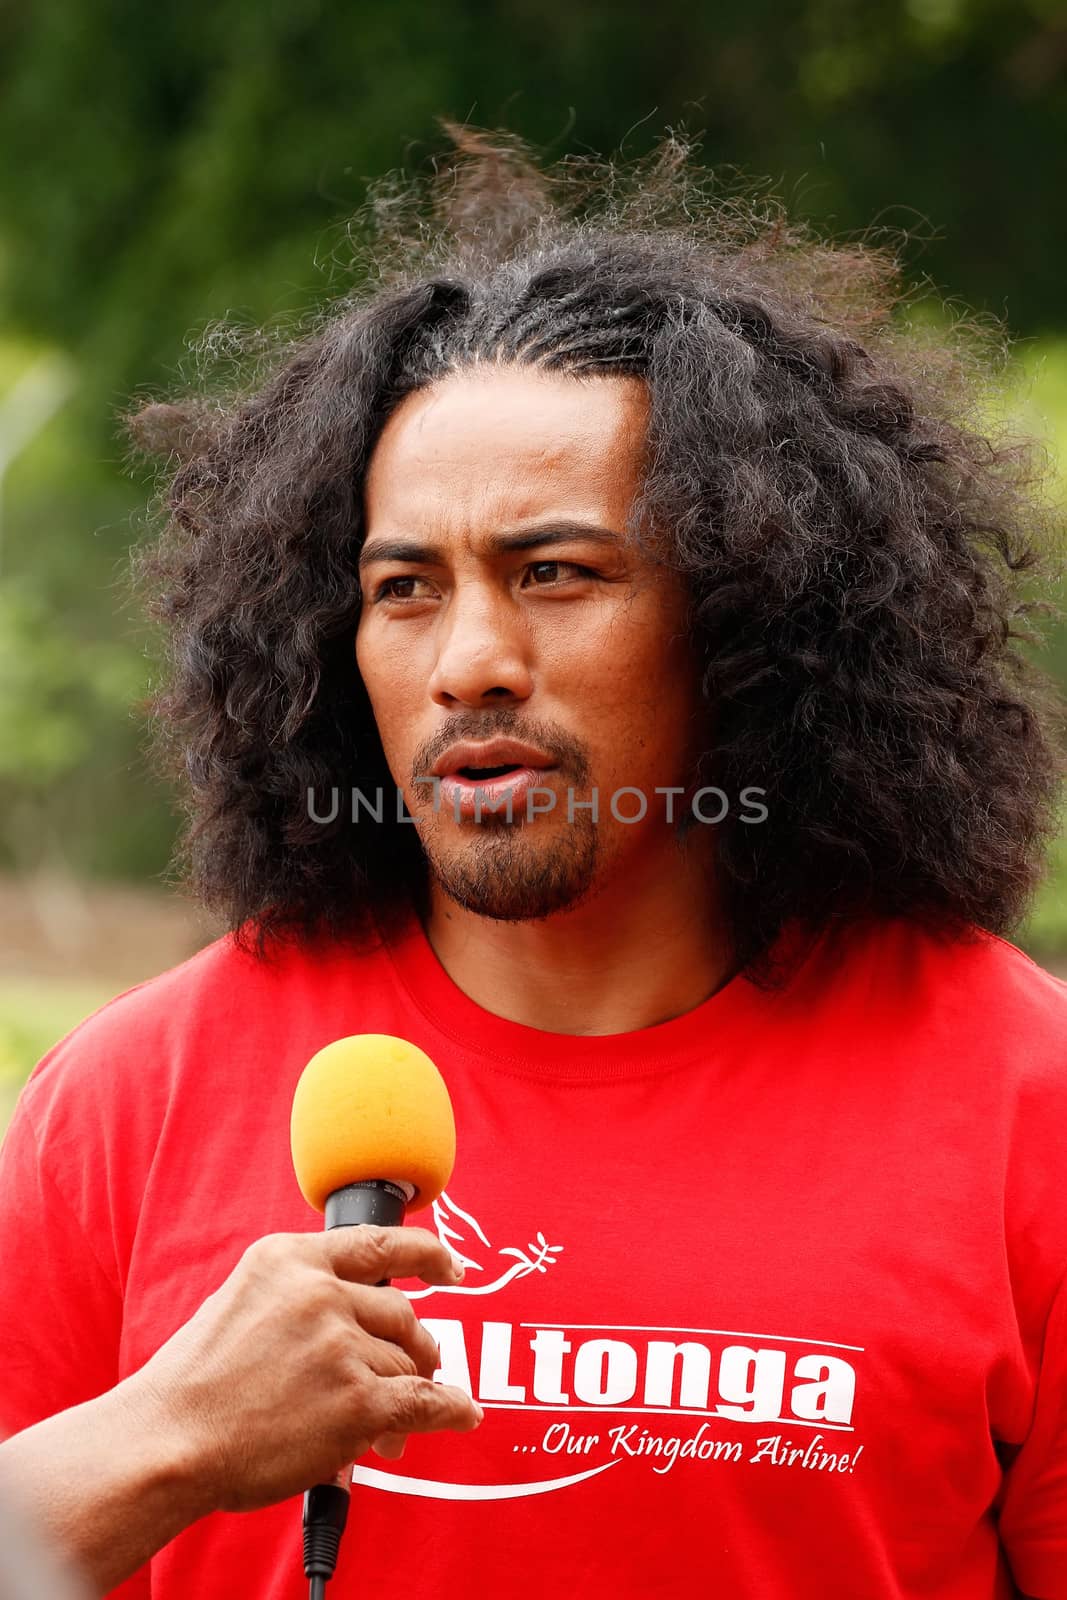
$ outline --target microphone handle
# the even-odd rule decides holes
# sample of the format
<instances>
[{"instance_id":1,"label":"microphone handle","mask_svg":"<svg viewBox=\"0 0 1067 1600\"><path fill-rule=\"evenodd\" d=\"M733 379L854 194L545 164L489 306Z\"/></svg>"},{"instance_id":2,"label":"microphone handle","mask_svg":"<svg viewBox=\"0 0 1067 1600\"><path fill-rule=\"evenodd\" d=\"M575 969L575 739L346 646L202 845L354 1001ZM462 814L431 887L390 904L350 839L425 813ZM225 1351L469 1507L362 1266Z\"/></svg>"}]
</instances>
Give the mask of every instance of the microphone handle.
<instances>
[{"instance_id":1,"label":"microphone handle","mask_svg":"<svg viewBox=\"0 0 1067 1600\"><path fill-rule=\"evenodd\" d=\"M325 1209L325 1226L327 1230L340 1226L359 1225L398 1226L402 1224L406 1205L414 1192L406 1193L402 1186L390 1180L365 1180L348 1185L331 1193L327 1199Z\"/></svg>"},{"instance_id":2,"label":"microphone handle","mask_svg":"<svg viewBox=\"0 0 1067 1600\"><path fill-rule=\"evenodd\" d=\"M335 1570L340 1540L347 1520L352 1470L350 1466L343 1469L332 1483L317 1485L305 1492L303 1506L303 1539L305 1576L310 1580L312 1598L322 1594L326 1583ZM325 1205L325 1226L327 1230L337 1227L362 1225L401 1226L410 1195L398 1184L389 1180L365 1180L348 1185L330 1194ZM376 1286L388 1286L390 1279L384 1279Z\"/></svg>"}]
</instances>

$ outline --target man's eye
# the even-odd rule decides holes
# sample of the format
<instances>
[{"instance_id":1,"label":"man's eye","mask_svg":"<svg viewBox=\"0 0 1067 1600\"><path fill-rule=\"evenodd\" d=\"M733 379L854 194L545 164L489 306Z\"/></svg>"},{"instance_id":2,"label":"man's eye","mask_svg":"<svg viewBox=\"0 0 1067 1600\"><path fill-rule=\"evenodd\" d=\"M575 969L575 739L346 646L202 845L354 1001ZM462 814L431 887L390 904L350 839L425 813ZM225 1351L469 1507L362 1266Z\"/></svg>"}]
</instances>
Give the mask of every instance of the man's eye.
<instances>
[{"instance_id":1,"label":"man's eye","mask_svg":"<svg viewBox=\"0 0 1067 1600\"><path fill-rule=\"evenodd\" d=\"M545 561L531 564L527 569L533 580L533 586L549 586L564 577L576 575L587 576L592 575L591 570L576 563L559 561Z\"/></svg>"},{"instance_id":2,"label":"man's eye","mask_svg":"<svg viewBox=\"0 0 1067 1600\"><path fill-rule=\"evenodd\" d=\"M374 595L375 602L392 599L399 600L406 600L419 597L413 592L412 586L425 581L415 576L398 576L383 581L376 589Z\"/></svg>"}]
</instances>

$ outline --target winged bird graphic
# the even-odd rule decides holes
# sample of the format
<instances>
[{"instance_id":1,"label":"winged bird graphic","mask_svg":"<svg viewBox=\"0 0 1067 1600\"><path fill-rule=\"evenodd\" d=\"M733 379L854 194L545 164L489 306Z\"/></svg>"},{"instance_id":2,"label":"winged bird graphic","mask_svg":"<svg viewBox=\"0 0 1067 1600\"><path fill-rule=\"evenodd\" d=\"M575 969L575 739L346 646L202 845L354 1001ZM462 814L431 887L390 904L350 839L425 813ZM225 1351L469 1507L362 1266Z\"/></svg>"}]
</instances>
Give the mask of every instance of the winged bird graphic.
<instances>
[{"instance_id":1,"label":"winged bird graphic","mask_svg":"<svg viewBox=\"0 0 1067 1600\"><path fill-rule=\"evenodd\" d=\"M432 1211L437 1235L463 1265L466 1274L496 1272L488 1281L441 1287L433 1286L405 1293L411 1301L434 1294L485 1295L497 1292L511 1282L534 1272L545 1273L555 1262L564 1246L548 1244L544 1234L538 1230L525 1249L514 1245L495 1249L477 1219L460 1207L444 1192L433 1204ZM511 1258L511 1264L506 1265L498 1258Z\"/></svg>"}]
</instances>

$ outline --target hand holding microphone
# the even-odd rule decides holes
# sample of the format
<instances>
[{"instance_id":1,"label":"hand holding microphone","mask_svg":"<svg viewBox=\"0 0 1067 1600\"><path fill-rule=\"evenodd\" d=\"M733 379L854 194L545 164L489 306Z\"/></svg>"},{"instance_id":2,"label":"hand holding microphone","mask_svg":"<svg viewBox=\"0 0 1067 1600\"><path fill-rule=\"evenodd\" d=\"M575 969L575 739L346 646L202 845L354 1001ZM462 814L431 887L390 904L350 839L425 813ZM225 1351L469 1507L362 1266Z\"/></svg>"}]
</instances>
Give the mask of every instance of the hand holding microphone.
<instances>
[{"instance_id":1,"label":"hand holding microphone","mask_svg":"<svg viewBox=\"0 0 1067 1600\"><path fill-rule=\"evenodd\" d=\"M455 1149L455 1130L447 1092L434 1064L414 1046L389 1036L367 1035L335 1041L308 1062L294 1097L291 1132L293 1162L300 1188L310 1203L325 1214L325 1234L273 1234L251 1244L228 1279L130 1381L132 1399L155 1428L167 1428L178 1441L203 1497L202 1510L247 1510L277 1502L309 1487L347 1481L347 1468L378 1441L383 1455L396 1455L406 1434L444 1429L470 1431L482 1420L481 1410L464 1391L432 1382L439 1352L404 1296L386 1286L391 1278L421 1278L426 1284L453 1285L459 1276L449 1251L428 1230L398 1226L408 1205L422 1209L435 1199L450 1179Z\"/></svg>"},{"instance_id":2,"label":"hand holding microphone","mask_svg":"<svg viewBox=\"0 0 1067 1600\"><path fill-rule=\"evenodd\" d=\"M189 1520L214 1510L247 1511L299 1494L314 1482L326 1482L366 1452L380 1434L475 1428L481 1415L465 1392L431 1382L438 1358L434 1342L417 1321L404 1295L374 1286L384 1277L419 1277L428 1283L451 1284L457 1280L449 1253L432 1234L418 1228L367 1228L312 1234L272 1234L251 1244L225 1282L135 1376L124 1383L128 1407L154 1437L165 1437L198 1504Z\"/></svg>"}]
</instances>

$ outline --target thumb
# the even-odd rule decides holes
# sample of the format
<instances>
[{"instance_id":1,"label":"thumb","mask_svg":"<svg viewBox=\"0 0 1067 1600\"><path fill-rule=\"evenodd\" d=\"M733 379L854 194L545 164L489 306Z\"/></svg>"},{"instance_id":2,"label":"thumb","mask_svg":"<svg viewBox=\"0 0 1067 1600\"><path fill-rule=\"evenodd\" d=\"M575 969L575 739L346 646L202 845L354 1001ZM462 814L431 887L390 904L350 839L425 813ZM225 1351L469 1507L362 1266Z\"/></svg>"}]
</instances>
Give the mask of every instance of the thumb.
<instances>
[{"instance_id":1,"label":"thumb","mask_svg":"<svg viewBox=\"0 0 1067 1600\"><path fill-rule=\"evenodd\" d=\"M408 1437L406 1433L390 1432L381 1435L373 1441L372 1447L377 1454L384 1459L391 1460L397 1460L403 1456Z\"/></svg>"}]
</instances>

